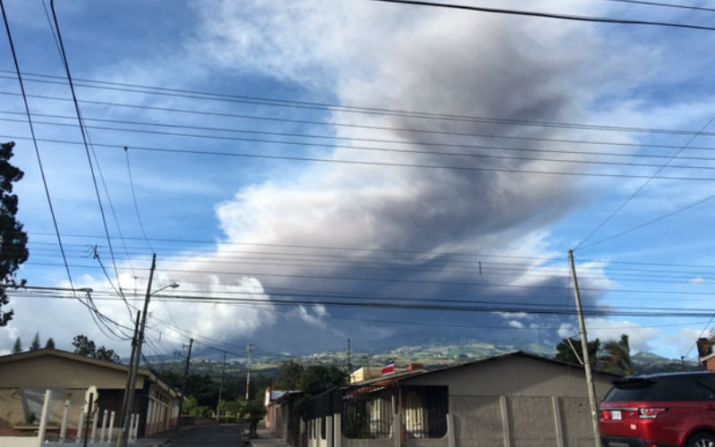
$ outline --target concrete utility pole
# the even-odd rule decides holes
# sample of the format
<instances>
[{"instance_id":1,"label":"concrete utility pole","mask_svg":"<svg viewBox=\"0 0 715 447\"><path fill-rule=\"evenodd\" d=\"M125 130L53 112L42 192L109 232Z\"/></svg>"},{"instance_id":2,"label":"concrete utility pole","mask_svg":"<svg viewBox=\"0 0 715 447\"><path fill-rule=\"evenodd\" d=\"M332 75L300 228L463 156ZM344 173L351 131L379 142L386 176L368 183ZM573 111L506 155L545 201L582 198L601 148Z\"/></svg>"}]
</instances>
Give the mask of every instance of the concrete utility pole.
<instances>
[{"instance_id":1,"label":"concrete utility pole","mask_svg":"<svg viewBox=\"0 0 715 447\"><path fill-rule=\"evenodd\" d=\"M588 341L582 305L575 264L573 250L569 250L569 258L572 277L573 275L575 299L577 310L579 326L579 333L581 341L584 367L586 377L591 416L596 447L602 447L599 426L599 420L596 396L591 367L590 356L588 349Z\"/></svg>"},{"instance_id":2,"label":"concrete utility pole","mask_svg":"<svg viewBox=\"0 0 715 447\"><path fill-rule=\"evenodd\" d=\"M180 427L181 417L185 395L190 364L193 343L194 341L192 337L189 344L188 352L185 365L183 383L182 382L181 398L179 404L179 414L177 420L176 431L178 432Z\"/></svg>"},{"instance_id":3,"label":"concrete utility pole","mask_svg":"<svg viewBox=\"0 0 715 447\"><path fill-rule=\"evenodd\" d=\"M347 343L347 371L349 384L351 382L350 375L352 373L352 369L353 369L351 357L352 357L351 344L351 339L348 338Z\"/></svg>"},{"instance_id":4,"label":"concrete utility pole","mask_svg":"<svg viewBox=\"0 0 715 447\"><path fill-rule=\"evenodd\" d=\"M223 355L223 359L222 372L220 386L219 390L218 401L216 411L216 418L217 422L220 422L220 408L222 397L222 391L224 384L225 373L226 361L226 353L224 350Z\"/></svg>"},{"instance_id":5,"label":"concrete utility pole","mask_svg":"<svg viewBox=\"0 0 715 447\"><path fill-rule=\"evenodd\" d=\"M132 342L130 359L129 363L130 373L128 376L119 416L119 423L120 427L124 427L124 422L127 412L127 408L130 391L132 390L131 369L133 366L136 353L136 348L141 315L141 311L137 311L137 314Z\"/></svg>"},{"instance_id":6,"label":"concrete utility pole","mask_svg":"<svg viewBox=\"0 0 715 447\"><path fill-rule=\"evenodd\" d=\"M253 349L253 344L249 344L247 347L248 356L247 369L246 388L245 399L247 402L250 398L250 389L251 369Z\"/></svg>"},{"instance_id":7,"label":"concrete utility pole","mask_svg":"<svg viewBox=\"0 0 715 447\"><path fill-rule=\"evenodd\" d=\"M130 376L129 381L130 387L127 399L127 409L122 422L122 428L117 441L117 446L122 447L127 447L127 436L129 432L130 418L126 415L131 414L134 406L135 385L137 373L141 356L141 352L144 339L144 334L149 304L151 296L151 290L154 274L156 267L156 254L153 254L149 278L146 291L145 300L141 317L141 323L137 337L135 353L130 370Z\"/></svg>"}]
</instances>

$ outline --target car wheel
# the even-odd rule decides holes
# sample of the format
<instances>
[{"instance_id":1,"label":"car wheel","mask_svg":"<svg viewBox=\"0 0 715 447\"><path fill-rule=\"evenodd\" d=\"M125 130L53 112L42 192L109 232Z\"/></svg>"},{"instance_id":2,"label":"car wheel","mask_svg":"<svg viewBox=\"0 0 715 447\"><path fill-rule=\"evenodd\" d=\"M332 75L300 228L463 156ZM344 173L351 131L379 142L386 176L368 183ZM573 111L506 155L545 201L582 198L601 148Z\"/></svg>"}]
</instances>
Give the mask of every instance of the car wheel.
<instances>
[{"instance_id":1,"label":"car wheel","mask_svg":"<svg viewBox=\"0 0 715 447\"><path fill-rule=\"evenodd\" d=\"M704 432L700 432L693 435L689 440L687 447L715 447L715 435L711 433Z\"/></svg>"}]
</instances>

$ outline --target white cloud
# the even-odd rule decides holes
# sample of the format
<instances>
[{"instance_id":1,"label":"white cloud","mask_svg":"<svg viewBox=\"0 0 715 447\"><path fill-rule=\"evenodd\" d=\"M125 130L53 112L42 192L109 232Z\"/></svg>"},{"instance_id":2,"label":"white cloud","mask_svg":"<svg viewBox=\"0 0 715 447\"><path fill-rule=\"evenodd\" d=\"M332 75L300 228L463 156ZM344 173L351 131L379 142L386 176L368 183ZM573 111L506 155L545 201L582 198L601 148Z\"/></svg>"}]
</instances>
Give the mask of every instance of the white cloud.
<instances>
[{"instance_id":1,"label":"white cloud","mask_svg":"<svg viewBox=\"0 0 715 447\"><path fill-rule=\"evenodd\" d=\"M693 285L698 285L696 286L702 285L706 282L705 279L699 276L693 278L688 282Z\"/></svg>"},{"instance_id":2,"label":"white cloud","mask_svg":"<svg viewBox=\"0 0 715 447\"><path fill-rule=\"evenodd\" d=\"M647 327L640 324L628 321L618 321L602 318L587 318L586 323L588 339L593 340L597 338L603 342L606 341L618 340L624 334L628 335L631 348L634 351L647 351L656 347L658 339L661 335L656 329ZM558 336L562 338L573 337L578 338L579 334L578 327L571 323L562 323L557 331Z\"/></svg>"}]
</instances>

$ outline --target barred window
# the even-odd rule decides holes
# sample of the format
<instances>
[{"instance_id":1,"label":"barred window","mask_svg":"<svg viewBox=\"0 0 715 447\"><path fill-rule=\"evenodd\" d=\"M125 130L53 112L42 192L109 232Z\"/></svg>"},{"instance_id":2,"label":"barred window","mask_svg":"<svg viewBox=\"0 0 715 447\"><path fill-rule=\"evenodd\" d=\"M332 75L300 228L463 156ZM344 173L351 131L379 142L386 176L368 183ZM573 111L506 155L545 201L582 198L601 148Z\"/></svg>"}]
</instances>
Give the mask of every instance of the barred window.
<instances>
[{"instance_id":1,"label":"barred window","mask_svg":"<svg viewBox=\"0 0 715 447\"><path fill-rule=\"evenodd\" d=\"M409 386L402 389L402 394L404 414L404 421L406 436L413 439L432 438L443 438L447 432L448 394L448 388L444 386Z\"/></svg>"}]
</instances>

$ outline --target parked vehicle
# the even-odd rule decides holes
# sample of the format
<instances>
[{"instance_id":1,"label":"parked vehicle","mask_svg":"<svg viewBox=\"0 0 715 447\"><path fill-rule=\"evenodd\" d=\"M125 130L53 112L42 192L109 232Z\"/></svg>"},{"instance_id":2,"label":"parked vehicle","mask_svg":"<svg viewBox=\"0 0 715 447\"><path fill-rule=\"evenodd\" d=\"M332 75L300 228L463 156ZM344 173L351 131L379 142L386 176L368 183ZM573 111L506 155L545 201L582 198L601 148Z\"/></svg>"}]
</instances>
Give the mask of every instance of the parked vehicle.
<instances>
[{"instance_id":1,"label":"parked vehicle","mask_svg":"<svg viewBox=\"0 0 715 447\"><path fill-rule=\"evenodd\" d=\"M633 447L715 447L715 373L707 372L691 372L635 376L616 380L600 406L600 427L604 447L626 446Z\"/></svg>"}]
</instances>

